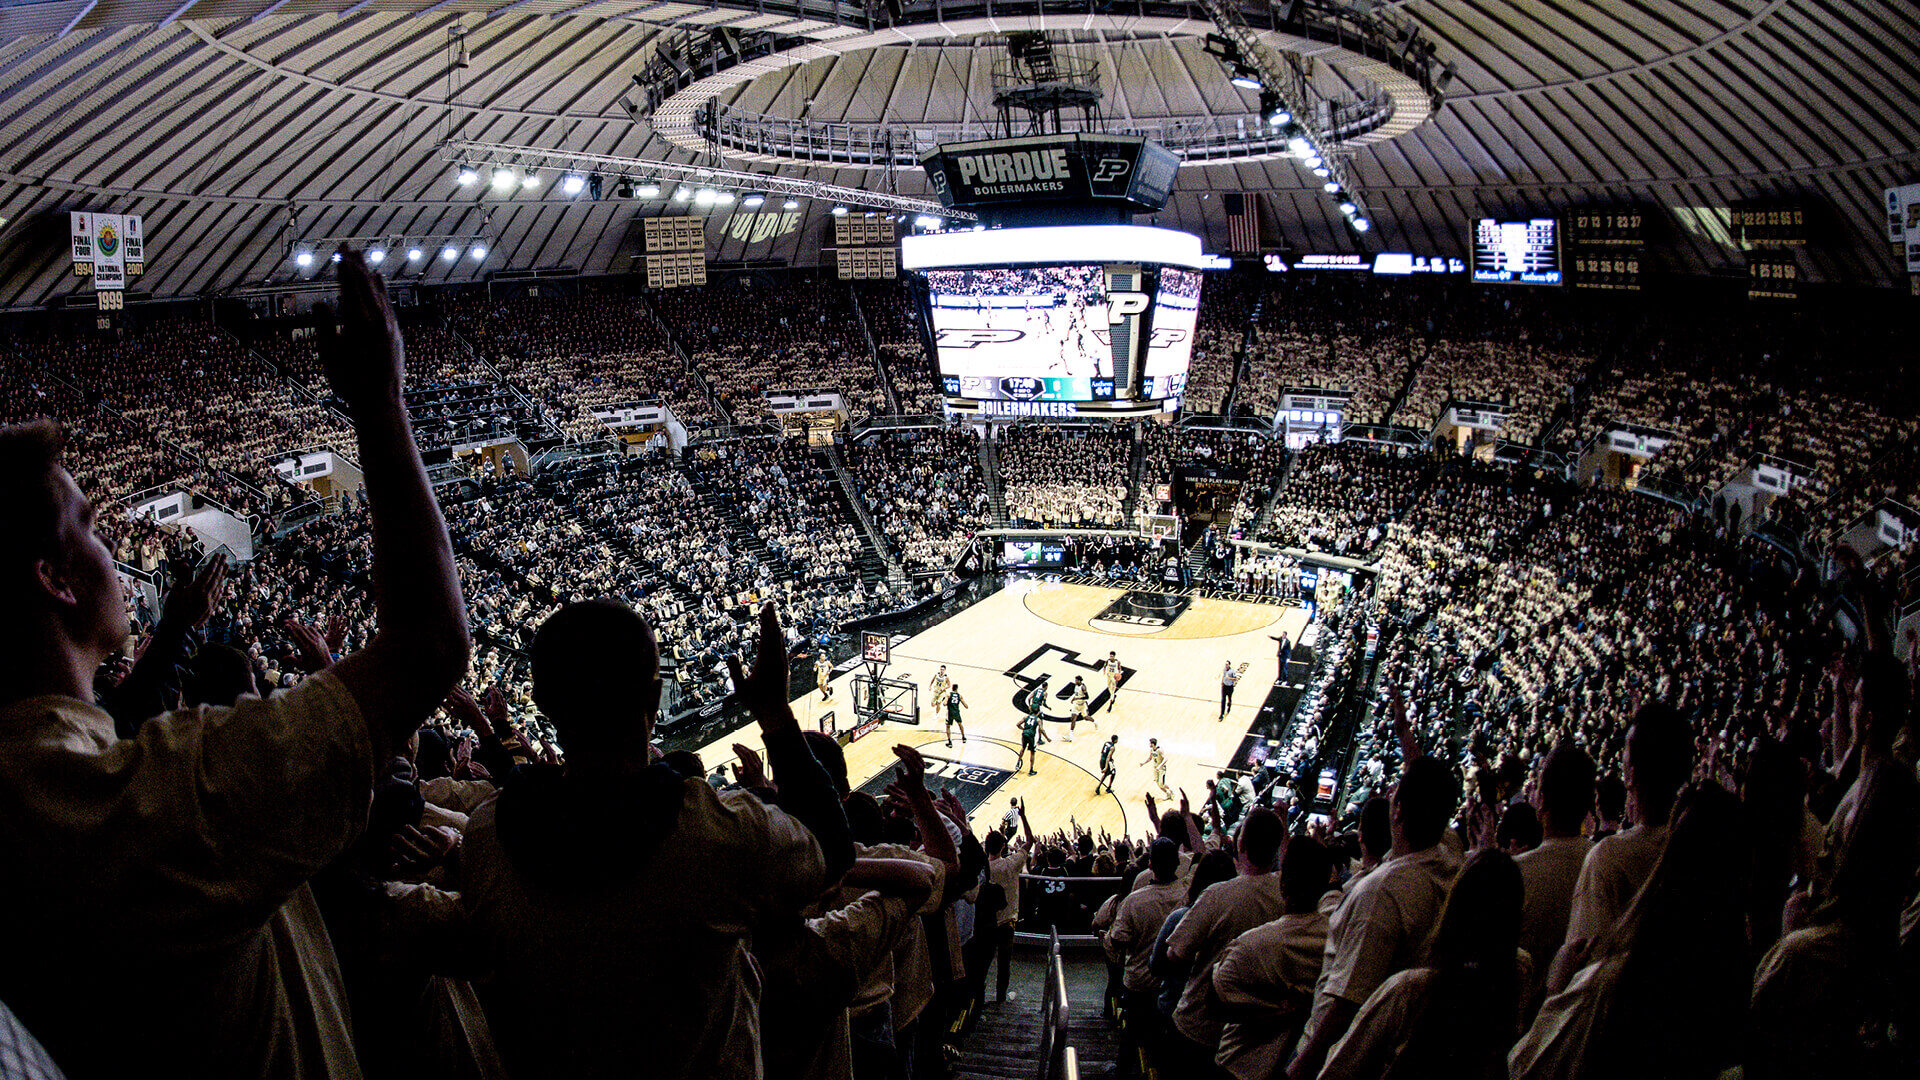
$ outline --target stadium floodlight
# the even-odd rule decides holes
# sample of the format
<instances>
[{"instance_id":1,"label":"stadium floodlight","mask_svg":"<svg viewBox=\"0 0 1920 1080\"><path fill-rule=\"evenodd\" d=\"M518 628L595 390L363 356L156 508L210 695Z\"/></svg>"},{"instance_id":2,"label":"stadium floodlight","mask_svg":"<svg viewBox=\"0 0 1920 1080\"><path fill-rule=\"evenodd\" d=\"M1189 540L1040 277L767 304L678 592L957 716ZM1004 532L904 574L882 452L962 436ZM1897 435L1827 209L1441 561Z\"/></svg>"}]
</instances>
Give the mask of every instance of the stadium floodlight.
<instances>
[{"instance_id":1,"label":"stadium floodlight","mask_svg":"<svg viewBox=\"0 0 1920 1080\"><path fill-rule=\"evenodd\" d=\"M718 198L718 194L713 188L703 187L694 192L693 199L696 205L707 206L714 204Z\"/></svg>"},{"instance_id":2,"label":"stadium floodlight","mask_svg":"<svg viewBox=\"0 0 1920 1080\"><path fill-rule=\"evenodd\" d=\"M830 210L833 217L845 217L850 213L849 208L843 205L836 205Z\"/></svg>"},{"instance_id":3,"label":"stadium floodlight","mask_svg":"<svg viewBox=\"0 0 1920 1080\"><path fill-rule=\"evenodd\" d=\"M520 184L522 188L530 190L538 187L541 181L539 177L535 174L531 172L522 177Z\"/></svg>"},{"instance_id":4,"label":"stadium floodlight","mask_svg":"<svg viewBox=\"0 0 1920 1080\"><path fill-rule=\"evenodd\" d=\"M470 249L470 254L473 259L477 261L484 260L487 254L487 248L481 244L474 244Z\"/></svg>"},{"instance_id":5,"label":"stadium floodlight","mask_svg":"<svg viewBox=\"0 0 1920 1080\"><path fill-rule=\"evenodd\" d=\"M1343 214L1350 216L1354 214L1357 208L1353 202L1349 201L1344 201L1340 203L1339 208Z\"/></svg>"},{"instance_id":6,"label":"stadium floodlight","mask_svg":"<svg viewBox=\"0 0 1920 1080\"><path fill-rule=\"evenodd\" d=\"M798 201L794 199L786 199L783 204L783 210L792 211L798 209L799 205Z\"/></svg>"},{"instance_id":7,"label":"stadium floodlight","mask_svg":"<svg viewBox=\"0 0 1920 1080\"><path fill-rule=\"evenodd\" d=\"M375 265L379 265L384 261L385 255L385 250L378 248L370 248L367 253L367 258L368 262Z\"/></svg>"},{"instance_id":8,"label":"stadium floodlight","mask_svg":"<svg viewBox=\"0 0 1920 1080\"><path fill-rule=\"evenodd\" d=\"M585 178L578 173L567 174L563 179L561 186L563 194L570 196L577 196L583 191L586 185Z\"/></svg>"},{"instance_id":9,"label":"stadium floodlight","mask_svg":"<svg viewBox=\"0 0 1920 1080\"><path fill-rule=\"evenodd\" d=\"M441 254L444 261L452 262L458 258L459 253L456 247L450 245L443 248Z\"/></svg>"},{"instance_id":10,"label":"stadium floodlight","mask_svg":"<svg viewBox=\"0 0 1920 1080\"><path fill-rule=\"evenodd\" d=\"M735 197L733 193L725 191L719 191L715 193L714 201L720 205L730 205L735 201Z\"/></svg>"},{"instance_id":11,"label":"stadium floodlight","mask_svg":"<svg viewBox=\"0 0 1920 1080\"><path fill-rule=\"evenodd\" d=\"M1311 171L1316 177L1325 178L1330 177L1330 171L1323 162L1320 166L1314 167Z\"/></svg>"},{"instance_id":12,"label":"stadium floodlight","mask_svg":"<svg viewBox=\"0 0 1920 1080\"><path fill-rule=\"evenodd\" d=\"M304 268L311 266L313 260L311 252L303 250L294 255L294 260L297 266Z\"/></svg>"},{"instance_id":13,"label":"stadium floodlight","mask_svg":"<svg viewBox=\"0 0 1920 1080\"><path fill-rule=\"evenodd\" d=\"M509 191L516 185L516 178L511 170L504 168L496 168L493 172L491 178L491 186L497 191Z\"/></svg>"},{"instance_id":14,"label":"stadium floodlight","mask_svg":"<svg viewBox=\"0 0 1920 1080\"><path fill-rule=\"evenodd\" d=\"M472 166L463 164L459 167L456 178L458 183L462 185L470 185L477 181L478 173Z\"/></svg>"},{"instance_id":15,"label":"stadium floodlight","mask_svg":"<svg viewBox=\"0 0 1920 1080\"><path fill-rule=\"evenodd\" d=\"M1259 90L1263 88L1258 72L1246 67L1236 67L1230 77L1230 84L1244 89Z\"/></svg>"},{"instance_id":16,"label":"stadium floodlight","mask_svg":"<svg viewBox=\"0 0 1920 1080\"><path fill-rule=\"evenodd\" d=\"M1323 166L1324 162L1322 158L1317 154L1312 154L1303 159L1303 164L1310 169L1317 169Z\"/></svg>"},{"instance_id":17,"label":"stadium floodlight","mask_svg":"<svg viewBox=\"0 0 1920 1080\"><path fill-rule=\"evenodd\" d=\"M1364 217L1355 217L1353 220L1353 226L1356 231L1364 233L1370 229L1370 221Z\"/></svg>"},{"instance_id":18,"label":"stadium floodlight","mask_svg":"<svg viewBox=\"0 0 1920 1080\"><path fill-rule=\"evenodd\" d=\"M676 191L673 197L674 202L686 203L690 198L693 192L687 186L681 186Z\"/></svg>"},{"instance_id":19,"label":"stadium floodlight","mask_svg":"<svg viewBox=\"0 0 1920 1080\"><path fill-rule=\"evenodd\" d=\"M1269 115L1269 124L1276 127L1286 125L1292 121L1292 114L1283 108Z\"/></svg>"},{"instance_id":20,"label":"stadium floodlight","mask_svg":"<svg viewBox=\"0 0 1920 1080\"><path fill-rule=\"evenodd\" d=\"M645 183L636 189L639 197L651 199L656 198L660 195L661 189L658 184L652 183Z\"/></svg>"},{"instance_id":21,"label":"stadium floodlight","mask_svg":"<svg viewBox=\"0 0 1920 1080\"><path fill-rule=\"evenodd\" d=\"M418 262L424 257L421 249L417 247L411 247L407 253L407 260L410 262Z\"/></svg>"},{"instance_id":22,"label":"stadium floodlight","mask_svg":"<svg viewBox=\"0 0 1920 1080\"><path fill-rule=\"evenodd\" d=\"M940 218L930 215L919 215L915 220L915 225L920 228L930 230L936 229L940 228L943 223Z\"/></svg>"},{"instance_id":23,"label":"stadium floodlight","mask_svg":"<svg viewBox=\"0 0 1920 1080\"><path fill-rule=\"evenodd\" d=\"M1287 144L1289 152L1300 158L1305 158L1312 155L1314 151L1311 143L1303 136L1294 136L1289 139Z\"/></svg>"},{"instance_id":24,"label":"stadium floodlight","mask_svg":"<svg viewBox=\"0 0 1920 1080\"><path fill-rule=\"evenodd\" d=\"M330 262L337 264L343 260L340 252L336 251L330 257Z\"/></svg>"},{"instance_id":25,"label":"stadium floodlight","mask_svg":"<svg viewBox=\"0 0 1920 1080\"><path fill-rule=\"evenodd\" d=\"M752 209L764 205L766 198L764 193L756 192L749 192L741 200L741 205L746 208Z\"/></svg>"},{"instance_id":26,"label":"stadium floodlight","mask_svg":"<svg viewBox=\"0 0 1920 1080\"><path fill-rule=\"evenodd\" d=\"M1323 190L1330 195L1339 193L1340 188L1338 183L1329 180L1323 186Z\"/></svg>"}]
</instances>

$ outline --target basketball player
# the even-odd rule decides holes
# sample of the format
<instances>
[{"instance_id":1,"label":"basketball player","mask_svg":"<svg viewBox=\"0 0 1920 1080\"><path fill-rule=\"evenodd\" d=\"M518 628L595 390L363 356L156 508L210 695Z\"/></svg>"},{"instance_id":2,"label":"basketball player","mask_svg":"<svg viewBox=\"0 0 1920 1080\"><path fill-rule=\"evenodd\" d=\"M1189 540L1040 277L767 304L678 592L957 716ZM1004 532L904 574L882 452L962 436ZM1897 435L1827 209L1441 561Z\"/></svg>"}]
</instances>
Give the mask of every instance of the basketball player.
<instances>
[{"instance_id":1,"label":"basketball player","mask_svg":"<svg viewBox=\"0 0 1920 1080\"><path fill-rule=\"evenodd\" d=\"M823 650L817 657L815 667L817 682L822 701L830 700L832 693L830 682L833 665Z\"/></svg>"},{"instance_id":2,"label":"basketball player","mask_svg":"<svg viewBox=\"0 0 1920 1080\"><path fill-rule=\"evenodd\" d=\"M937 711L942 707L950 690L951 682L945 666L940 665L930 684L933 708Z\"/></svg>"},{"instance_id":3,"label":"basketball player","mask_svg":"<svg viewBox=\"0 0 1920 1080\"><path fill-rule=\"evenodd\" d=\"M1113 792L1113 783L1117 773L1115 760L1117 756L1118 734L1111 736L1101 749L1099 762L1100 774L1096 787L1095 794L1100 794L1103 785L1109 794Z\"/></svg>"},{"instance_id":4,"label":"basketball player","mask_svg":"<svg viewBox=\"0 0 1920 1080\"><path fill-rule=\"evenodd\" d=\"M1037 763L1038 746L1050 740L1045 735L1042 729L1043 721L1037 709L1027 714L1021 728L1022 740L1020 752L1016 756L1016 774L1022 758L1026 759L1030 776L1037 774L1035 767Z\"/></svg>"},{"instance_id":5,"label":"basketball player","mask_svg":"<svg viewBox=\"0 0 1920 1080\"><path fill-rule=\"evenodd\" d=\"M1171 800L1175 795L1166 782L1167 763L1163 752L1159 747L1156 739L1150 738L1149 743L1150 749L1148 758L1142 764L1152 766L1154 783L1161 789L1165 798Z\"/></svg>"},{"instance_id":6,"label":"basketball player","mask_svg":"<svg viewBox=\"0 0 1920 1080\"><path fill-rule=\"evenodd\" d=\"M1047 683L1049 676L1043 673L1033 685L1025 701L1026 712L1029 716L1037 718L1043 716L1047 697Z\"/></svg>"},{"instance_id":7,"label":"basketball player","mask_svg":"<svg viewBox=\"0 0 1920 1080\"><path fill-rule=\"evenodd\" d=\"M961 696L958 688L955 684L945 694L946 716L946 746L953 746L952 733L955 726L959 727L962 742L966 741L961 709L967 704ZM944 668L942 668L942 677L944 677Z\"/></svg>"},{"instance_id":8,"label":"basketball player","mask_svg":"<svg viewBox=\"0 0 1920 1080\"><path fill-rule=\"evenodd\" d=\"M1216 721L1224 720L1231 706L1231 702L1234 689L1241 676L1230 659L1225 664L1221 677L1221 699L1220 714Z\"/></svg>"},{"instance_id":9,"label":"basketball player","mask_svg":"<svg viewBox=\"0 0 1920 1080\"><path fill-rule=\"evenodd\" d=\"M1064 741L1073 742L1073 733L1078 722L1084 719L1090 719L1087 714L1089 694L1083 678L1076 675L1070 696L1071 712L1069 724L1069 732Z\"/></svg>"},{"instance_id":10,"label":"basketball player","mask_svg":"<svg viewBox=\"0 0 1920 1080\"><path fill-rule=\"evenodd\" d=\"M1117 704L1117 697L1122 675L1122 669L1115 652L1110 651L1109 657L1101 663L1104 668L1109 689L1108 709L1110 714L1114 710Z\"/></svg>"}]
</instances>

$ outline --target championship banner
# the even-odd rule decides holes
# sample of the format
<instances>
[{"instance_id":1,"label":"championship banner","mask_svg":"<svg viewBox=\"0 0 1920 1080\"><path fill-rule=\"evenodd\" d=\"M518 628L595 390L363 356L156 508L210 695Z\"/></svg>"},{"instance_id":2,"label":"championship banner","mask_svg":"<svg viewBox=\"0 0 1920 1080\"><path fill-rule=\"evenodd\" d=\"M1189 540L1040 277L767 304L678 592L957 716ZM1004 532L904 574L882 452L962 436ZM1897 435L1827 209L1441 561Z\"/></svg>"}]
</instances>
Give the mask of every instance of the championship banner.
<instances>
[{"instance_id":1,"label":"championship banner","mask_svg":"<svg viewBox=\"0 0 1920 1080\"><path fill-rule=\"evenodd\" d=\"M128 276L137 276L144 271L144 248L142 222L140 215L123 215L121 219L123 224L122 245Z\"/></svg>"},{"instance_id":2,"label":"championship banner","mask_svg":"<svg viewBox=\"0 0 1920 1080\"><path fill-rule=\"evenodd\" d=\"M93 262L93 215L85 212L70 212L71 251L72 260L76 267L76 273L86 273L91 271L82 271L77 268L83 266L90 268Z\"/></svg>"},{"instance_id":3,"label":"championship banner","mask_svg":"<svg viewBox=\"0 0 1920 1080\"><path fill-rule=\"evenodd\" d=\"M120 215L91 214L93 229L93 278L95 291L118 291L124 289L126 280L124 250L122 239L124 227Z\"/></svg>"}]
</instances>

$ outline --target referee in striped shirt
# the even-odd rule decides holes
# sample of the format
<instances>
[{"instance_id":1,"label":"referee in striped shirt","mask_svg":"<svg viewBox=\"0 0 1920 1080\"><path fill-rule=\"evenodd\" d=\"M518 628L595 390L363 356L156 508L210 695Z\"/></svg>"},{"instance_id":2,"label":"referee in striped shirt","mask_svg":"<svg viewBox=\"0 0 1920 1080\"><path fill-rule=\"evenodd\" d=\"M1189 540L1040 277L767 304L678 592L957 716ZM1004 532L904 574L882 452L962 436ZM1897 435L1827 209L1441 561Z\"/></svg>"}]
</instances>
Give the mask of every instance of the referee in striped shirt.
<instances>
[{"instance_id":1,"label":"referee in striped shirt","mask_svg":"<svg viewBox=\"0 0 1920 1080\"><path fill-rule=\"evenodd\" d=\"M1230 708L1234 689L1241 676L1240 672L1235 669L1234 664L1230 660L1225 663L1221 678L1221 703L1219 720L1223 720Z\"/></svg>"}]
</instances>

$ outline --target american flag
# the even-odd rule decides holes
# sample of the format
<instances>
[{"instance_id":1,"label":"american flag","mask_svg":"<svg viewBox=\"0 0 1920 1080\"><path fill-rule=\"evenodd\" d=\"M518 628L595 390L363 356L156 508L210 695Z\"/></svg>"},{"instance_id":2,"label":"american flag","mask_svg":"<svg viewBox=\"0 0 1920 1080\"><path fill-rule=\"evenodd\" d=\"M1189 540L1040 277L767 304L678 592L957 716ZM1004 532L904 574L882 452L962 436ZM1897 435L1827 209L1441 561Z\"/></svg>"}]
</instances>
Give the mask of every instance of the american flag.
<instances>
[{"instance_id":1,"label":"american flag","mask_svg":"<svg viewBox=\"0 0 1920 1080\"><path fill-rule=\"evenodd\" d=\"M1250 193L1229 193L1223 196L1229 230L1228 247L1230 254L1245 255L1256 255L1261 253L1259 222L1260 218L1260 194Z\"/></svg>"}]
</instances>

